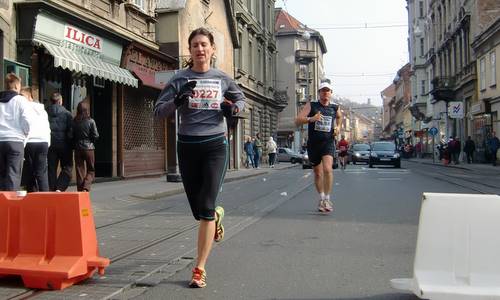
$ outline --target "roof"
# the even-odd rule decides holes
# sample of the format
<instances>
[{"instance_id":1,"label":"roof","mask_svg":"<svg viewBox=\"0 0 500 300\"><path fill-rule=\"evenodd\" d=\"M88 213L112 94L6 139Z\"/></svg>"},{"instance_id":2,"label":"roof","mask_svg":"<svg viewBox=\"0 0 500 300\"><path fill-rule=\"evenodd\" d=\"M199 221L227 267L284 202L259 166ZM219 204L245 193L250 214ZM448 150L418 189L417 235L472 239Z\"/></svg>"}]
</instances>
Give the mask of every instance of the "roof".
<instances>
[{"instance_id":1,"label":"roof","mask_svg":"<svg viewBox=\"0 0 500 300\"><path fill-rule=\"evenodd\" d=\"M326 45L322 36L318 31L308 27L289 14L282 8L276 8L275 13L275 36L294 35L298 35L302 36L305 31L309 32L311 37L317 39L319 43L323 53L326 53L327 51Z\"/></svg>"}]
</instances>

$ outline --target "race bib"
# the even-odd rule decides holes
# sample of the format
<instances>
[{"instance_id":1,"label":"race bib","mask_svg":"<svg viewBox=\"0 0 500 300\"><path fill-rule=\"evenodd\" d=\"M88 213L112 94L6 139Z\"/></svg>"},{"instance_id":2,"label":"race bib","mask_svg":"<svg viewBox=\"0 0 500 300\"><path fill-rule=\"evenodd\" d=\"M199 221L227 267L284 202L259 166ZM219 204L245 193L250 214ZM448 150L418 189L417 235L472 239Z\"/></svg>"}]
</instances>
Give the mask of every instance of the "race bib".
<instances>
[{"instance_id":1,"label":"race bib","mask_svg":"<svg viewBox=\"0 0 500 300\"><path fill-rule=\"evenodd\" d=\"M314 130L324 132L330 132L331 130L332 124L332 120L333 120L332 116L324 116L323 115L322 120L316 121L315 124Z\"/></svg>"},{"instance_id":2,"label":"race bib","mask_svg":"<svg viewBox=\"0 0 500 300\"><path fill-rule=\"evenodd\" d=\"M338 148L342 151L346 151L346 146L343 145Z\"/></svg>"},{"instance_id":3,"label":"race bib","mask_svg":"<svg viewBox=\"0 0 500 300\"><path fill-rule=\"evenodd\" d=\"M190 98L189 103L189 108L193 109L210 110L219 110L223 98L222 93L221 80L217 79L196 79L197 83L194 89L193 97Z\"/></svg>"}]
</instances>

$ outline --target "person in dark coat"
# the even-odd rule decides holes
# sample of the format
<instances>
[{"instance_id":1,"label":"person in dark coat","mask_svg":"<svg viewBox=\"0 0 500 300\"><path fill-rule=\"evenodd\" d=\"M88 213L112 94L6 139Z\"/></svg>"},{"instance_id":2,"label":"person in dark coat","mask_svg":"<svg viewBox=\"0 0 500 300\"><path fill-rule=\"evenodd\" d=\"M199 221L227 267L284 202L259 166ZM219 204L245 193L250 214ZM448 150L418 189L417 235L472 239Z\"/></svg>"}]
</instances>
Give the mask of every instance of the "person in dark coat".
<instances>
[{"instance_id":1,"label":"person in dark coat","mask_svg":"<svg viewBox=\"0 0 500 300\"><path fill-rule=\"evenodd\" d=\"M77 183L77 190L86 192L90 191L92 183L95 177L95 155L94 153L95 147L94 143L99 137L95 121L90 116L89 102L86 99L78 104L77 109L77 114L74 119L72 126L74 139L75 159Z\"/></svg>"},{"instance_id":2,"label":"person in dark coat","mask_svg":"<svg viewBox=\"0 0 500 300\"><path fill-rule=\"evenodd\" d=\"M475 145L474 141L471 138L469 135L465 143L463 150L466 154L467 159L467 163L469 163L473 162L473 155L476 148Z\"/></svg>"},{"instance_id":3,"label":"person in dark coat","mask_svg":"<svg viewBox=\"0 0 500 300\"><path fill-rule=\"evenodd\" d=\"M63 99L60 93L55 93L50 97L51 104L47 109L51 133L51 140L48 152L48 168L49 190L52 191L65 191L71 181L73 165L72 136L72 115L66 108L62 106ZM59 174L57 174L59 164L61 170Z\"/></svg>"},{"instance_id":4,"label":"person in dark coat","mask_svg":"<svg viewBox=\"0 0 500 300\"><path fill-rule=\"evenodd\" d=\"M487 142L488 148L490 152L492 162L493 166L496 166L497 154L497 152L500 146L500 141L497 136L496 138L496 133L494 132L492 132Z\"/></svg>"}]
</instances>

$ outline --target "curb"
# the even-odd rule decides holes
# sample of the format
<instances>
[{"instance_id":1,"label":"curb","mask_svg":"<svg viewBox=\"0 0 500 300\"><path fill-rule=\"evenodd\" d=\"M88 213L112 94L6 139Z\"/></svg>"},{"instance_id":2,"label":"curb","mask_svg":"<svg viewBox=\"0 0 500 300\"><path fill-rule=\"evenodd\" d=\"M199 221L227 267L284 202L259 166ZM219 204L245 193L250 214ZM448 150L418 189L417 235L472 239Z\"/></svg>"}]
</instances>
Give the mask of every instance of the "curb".
<instances>
[{"instance_id":1,"label":"curb","mask_svg":"<svg viewBox=\"0 0 500 300\"><path fill-rule=\"evenodd\" d=\"M146 200L156 200L160 198L171 196L179 194L184 193L184 189L181 183L179 187L171 190L163 191L155 193L147 194L132 194L129 196L136 198ZM227 177L224 179L224 183L227 183L235 181L242 180L262 175L268 174L270 171L261 171L256 173L238 176L232 177ZM289 166L279 169L282 170L292 168L297 166L298 164L293 165Z\"/></svg>"},{"instance_id":2,"label":"curb","mask_svg":"<svg viewBox=\"0 0 500 300\"><path fill-rule=\"evenodd\" d=\"M447 165L447 166L440 163L427 162L423 161L418 161L406 160L406 162L416 163L430 165L443 167L448 168L453 168L465 170L473 170L468 168L455 165Z\"/></svg>"}]
</instances>

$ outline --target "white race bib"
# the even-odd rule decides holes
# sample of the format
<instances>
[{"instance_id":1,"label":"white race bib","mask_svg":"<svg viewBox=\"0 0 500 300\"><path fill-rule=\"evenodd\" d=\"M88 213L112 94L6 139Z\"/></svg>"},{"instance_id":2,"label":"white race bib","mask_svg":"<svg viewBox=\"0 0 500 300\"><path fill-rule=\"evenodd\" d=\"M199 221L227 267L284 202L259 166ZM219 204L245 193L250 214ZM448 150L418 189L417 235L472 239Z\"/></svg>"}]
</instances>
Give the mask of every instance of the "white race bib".
<instances>
[{"instance_id":1,"label":"white race bib","mask_svg":"<svg viewBox=\"0 0 500 300\"><path fill-rule=\"evenodd\" d=\"M324 116L323 115L322 120L316 121L315 124L314 130L319 131L325 132L329 132L331 131L332 121L333 120L332 116Z\"/></svg>"},{"instance_id":2,"label":"white race bib","mask_svg":"<svg viewBox=\"0 0 500 300\"><path fill-rule=\"evenodd\" d=\"M210 110L219 110L223 98L222 93L221 80L217 79L196 79L197 83L194 89L194 96L190 98L189 103L189 108L193 109Z\"/></svg>"}]
</instances>

